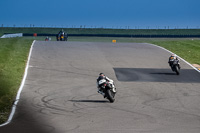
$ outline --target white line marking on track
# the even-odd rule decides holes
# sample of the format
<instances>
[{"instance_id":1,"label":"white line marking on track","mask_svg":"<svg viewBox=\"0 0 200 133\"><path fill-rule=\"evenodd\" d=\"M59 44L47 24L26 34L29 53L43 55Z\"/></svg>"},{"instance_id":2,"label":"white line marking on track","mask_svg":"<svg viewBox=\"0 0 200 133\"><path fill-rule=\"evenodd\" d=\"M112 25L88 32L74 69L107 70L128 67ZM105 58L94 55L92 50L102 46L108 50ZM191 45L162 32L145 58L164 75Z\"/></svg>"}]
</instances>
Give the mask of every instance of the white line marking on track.
<instances>
[{"instance_id":1,"label":"white line marking on track","mask_svg":"<svg viewBox=\"0 0 200 133\"><path fill-rule=\"evenodd\" d=\"M5 123L1 124L0 127L4 126L10 123L12 120L16 110L16 107L20 98L20 95L23 89L27 75L28 74L29 62L31 57L33 46L35 42L35 40L34 40L31 46L28 58L27 64L25 70L25 71L22 82L21 83L20 87L17 94L15 102L13 103L12 110L8 119Z\"/></svg>"},{"instance_id":2,"label":"white line marking on track","mask_svg":"<svg viewBox=\"0 0 200 133\"><path fill-rule=\"evenodd\" d=\"M190 66L194 69L200 73L200 70L199 70L196 68L191 64L176 54L179 58ZM158 46L154 44L146 43L147 44L160 48L172 54L173 52L170 51L160 46Z\"/></svg>"}]
</instances>

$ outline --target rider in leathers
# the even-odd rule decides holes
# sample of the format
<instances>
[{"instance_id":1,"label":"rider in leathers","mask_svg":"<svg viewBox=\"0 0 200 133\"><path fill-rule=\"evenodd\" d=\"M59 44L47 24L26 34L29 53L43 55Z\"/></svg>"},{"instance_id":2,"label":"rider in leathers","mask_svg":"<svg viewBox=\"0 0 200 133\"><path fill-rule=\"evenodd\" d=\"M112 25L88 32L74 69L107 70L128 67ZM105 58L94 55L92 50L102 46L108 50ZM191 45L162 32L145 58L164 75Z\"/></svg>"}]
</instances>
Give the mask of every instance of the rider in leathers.
<instances>
[{"instance_id":1,"label":"rider in leathers","mask_svg":"<svg viewBox=\"0 0 200 133\"><path fill-rule=\"evenodd\" d=\"M169 66L171 66L171 64L170 60L173 59L177 60L178 61L178 65L179 69L181 68L180 65L180 60L177 56L176 54L172 54L169 58L169 62L168 60Z\"/></svg>"},{"instance_id":2,"label":"rider in leathers","mask_svg":"<svg viewBox=\"0 0 200 133\"><path fill-rule=\"evenodd\" d=\"M98 78L97 79L97 85L98 91L96 91L104 96L105 96L105 94L101 89L100 87L99 89L99 83L98 85L99 80L103 78L104 79L109 82L113 90L113 92L117 93L116 92L116 89L114 85L113 80L109 78L102 73L100 73Z\"/></svg>"}]
</instances>

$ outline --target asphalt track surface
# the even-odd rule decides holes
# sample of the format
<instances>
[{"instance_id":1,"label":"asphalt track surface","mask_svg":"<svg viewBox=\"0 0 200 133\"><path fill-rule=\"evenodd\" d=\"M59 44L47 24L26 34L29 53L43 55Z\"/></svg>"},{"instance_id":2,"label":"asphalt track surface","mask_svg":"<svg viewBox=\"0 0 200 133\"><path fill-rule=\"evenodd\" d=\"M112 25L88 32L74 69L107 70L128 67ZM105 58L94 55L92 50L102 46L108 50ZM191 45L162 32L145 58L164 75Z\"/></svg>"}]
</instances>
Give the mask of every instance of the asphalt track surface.
<instances>
[{"instance_id":1,"label":"asphalt track surface","mask_svg":"<svg viewBox=\"0 0 200 133\"><path fill-rule=\"evenodd\" d=\"M0 128L0 133L104 133L102 132L111 133L200 133L200 74L187 64L181 61L181 73L178 77L169 67L167 62L170 53L164 50L149 44L125 43L103 43L81 42L53 42L36 41L34 45L27 77L14 117L11 123ZM96 83L96 79L100 71L104 73L115 81L118 92L114 103L110 103L99 94L97 92Z\"/></svg>"}]
</instances>

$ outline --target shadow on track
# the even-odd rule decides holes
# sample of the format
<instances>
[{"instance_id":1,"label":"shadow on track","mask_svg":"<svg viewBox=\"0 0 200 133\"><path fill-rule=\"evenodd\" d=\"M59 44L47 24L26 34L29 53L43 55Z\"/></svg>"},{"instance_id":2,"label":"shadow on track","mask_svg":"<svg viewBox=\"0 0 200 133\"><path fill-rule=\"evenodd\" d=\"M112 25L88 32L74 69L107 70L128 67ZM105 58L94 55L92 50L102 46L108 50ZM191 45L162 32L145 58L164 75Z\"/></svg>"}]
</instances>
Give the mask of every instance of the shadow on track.
<instances>
[{"instance_id":1,"label":"shadow on track","mask_svg":"<svg viewBox=\"0 0 200 133\"><path fill-rule=\"evenodd\" d=\"M200 83L200 73L199 73L193 69L181 69L180 71L180 75L176 75L176 73L171 71L171 69L167 69L151 68L114 68L115 73L118 80L124 82L168 82L185 83Z\"/></svg>"},{"instance_id":2,"label":"shadow on track","mask_svg":"<svg viewBox=\"0 0 200 133\"><path fill-rule=\"evenodd\" d=\"M109 101L103 100L70 100L68 101L75 102L80 102L93 103L109 103Z\"/></svg>"},{"instance_id":3,"label":"shadow on track","mask_svg":"<svg viewBox=\"0 0 200 133\"><path fill-rule=\"evenodd\" d=\"M151 73L149 74L153 74L164 75L176 75L176 73Z\"/></svg>"}]
</instances>

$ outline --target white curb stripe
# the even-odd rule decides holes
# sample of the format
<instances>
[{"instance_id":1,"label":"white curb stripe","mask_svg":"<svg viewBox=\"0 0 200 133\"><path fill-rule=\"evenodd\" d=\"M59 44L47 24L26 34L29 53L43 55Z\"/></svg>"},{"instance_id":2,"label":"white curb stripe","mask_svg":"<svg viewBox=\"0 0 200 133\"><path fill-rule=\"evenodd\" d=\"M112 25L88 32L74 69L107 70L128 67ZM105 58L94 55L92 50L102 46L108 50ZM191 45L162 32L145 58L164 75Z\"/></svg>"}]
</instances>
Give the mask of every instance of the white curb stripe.
<instances>
[{"instance_id":1,"label":"white curb stripe","mask_svg":"<svg viewBox=\"0 0 200 133\"><path fill-rule=\"evenodd\" d=\"M176 54L179 58L190 66L194 69L200 73L200 70L199 70L188 62ZM145 43L153 46L155 46L164 50L172 54L173 52L170 51L160 46L153 44Z\"/></svg>"},{"instance_id":2,"label":"white curb stripe","mask_svg":"<svg viewBox=\"0 0 200 133\"><path fill-rule=\"evenodd\" d=\"M6 34L1 37L2 38L9 38L18 37L22 37L23 35L23 33L16 33L14 34Z\"/></svg>"},{"instance_id":3,"label":"white curb stripe","mask_svg":"<svg viewBox=\"0 0 200 133\"><path fill-rule=\"evenodd\" d=\"M16 99L12 107L12 110L8 119L5 123L1 124L0 127L4 126L10 123L12 120L16 110L16 107L20 98L20 95L23 89L25 82L28 72L30 58L32 53L33 46L35 42L35 40L34 40L31 46L28 58L27 64L25 70L25 71L22 82L21 83L20 87L17 94Z\"/></svg>"}]
</instances>

